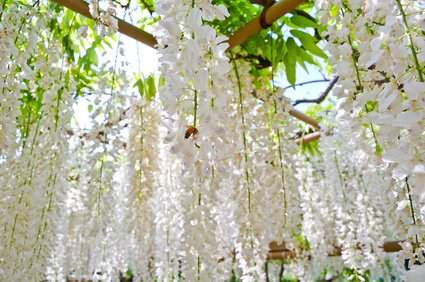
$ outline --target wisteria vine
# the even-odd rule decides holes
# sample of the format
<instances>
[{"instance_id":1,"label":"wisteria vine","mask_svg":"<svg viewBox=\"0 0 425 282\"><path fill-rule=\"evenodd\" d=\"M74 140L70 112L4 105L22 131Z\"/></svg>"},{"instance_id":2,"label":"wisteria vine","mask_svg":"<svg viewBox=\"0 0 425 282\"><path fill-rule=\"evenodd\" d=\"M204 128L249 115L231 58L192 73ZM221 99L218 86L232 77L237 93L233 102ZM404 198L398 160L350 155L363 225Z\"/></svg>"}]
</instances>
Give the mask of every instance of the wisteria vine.
<instances>
[{"instance_id":1,"label":"wisteria vine","mask_svg":"<svg viewBox=\"0 0 425 282\"><path fill-rule=\"evenodd\" d=\"M34 1L33 5L21 5L12 1L3 1L0 14L0 281L116 281L118 277L146 281L225 281L229 279L247 281L268 281L293 276L302 281L333 279L347 275L350 280L408 278L420 270L425 261L424 251L425 111L425 48L424 1L399 0L383 1L315 1L318 19L323 26L322 46L329 56L329 64L339 79L333 93L337 101L336 110L321 116L321 137L316 155L306 153L293 141L301 126L288 114L292 107L283 90L274 86L274 67L264 76L254 78L251 66L229 49L228 37L218 34L212 25L231 16L226 7L209 0L155 0L155 10L158 20L153 27L158 46L160 79L148 87L159 87L157 96L139 90L147 81L132 81L119 40L112 52L98 55L93 47L103 48L118 30L117 14L121 11L115 1L90 0L88 6L94 25L82 24L75 14L65 14L71 26L65 38L58 39L54 26L60 22L51 6L43 1ZM271 241L284 244L289 257L282 262L280 271L268 258ZM403 240L396 260L383 252L382 245L389 240ZM77 109L84 103L89 103L85 120L81 122ZM83 70L95 79L86 82L76 70ZM70 46L77 38L83 40L78 52ZM78 26L77 34L70 34L74 23ZM271 44L271 61L277 56Z\"/></svg>"}]
</instances>

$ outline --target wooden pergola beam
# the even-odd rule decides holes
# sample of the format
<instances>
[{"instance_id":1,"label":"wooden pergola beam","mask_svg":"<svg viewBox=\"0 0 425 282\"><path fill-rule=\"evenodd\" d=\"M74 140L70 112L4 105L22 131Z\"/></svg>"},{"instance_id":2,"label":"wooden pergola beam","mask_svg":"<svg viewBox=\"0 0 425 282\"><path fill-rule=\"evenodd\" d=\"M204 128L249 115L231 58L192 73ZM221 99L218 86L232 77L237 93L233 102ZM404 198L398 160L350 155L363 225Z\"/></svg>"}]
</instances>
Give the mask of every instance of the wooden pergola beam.
<instances>
[{"instance_id":1,"label":"wooden pergola beam","mask_svg":"<svg viewBox=\"0 0 425 282\"><path fill-rule=\"evenodd\" d=\"M117 17L118 22L119 32L153 48L157 48L157 41L154 36L131 24L118 18ZM244 26L231 35L228 42L229 46L228 51L247 40L250 37L259 32L262 28L260 21L260 15L258 15ZM305 2L305 0L283 0L269 7L265 12L265 19L266 23L271 24L281 17L285 14L299 6L301 4ZM76 12L89 18L92 18L89 9L88 4L83 0L51 0L60 5L68 8Z\"/></svg>"},{"instance_id":2,"label":"wooden pergola beam","mask_svg":"<svg viewBox=\"0 0 425 282\"><path fill-rule=\"evenodd\" d=\"M290 109L288 112L290 115L308 124L309 124L318 130L320 129L319 122L311 117L301 112L294 109Z\"/></svg>"},{"instance_id":3,"label":"wooden pergola beam","mask_svg":"<svg viewBox=\"0 0 425 282\"><path fill-rule=\"evenodd\" d=\"M283 260L287 259L296 258L296 256L293 252L286 248L286 246L284 242L280 244L278 244L275 242L271 242L269 245L270 250L267 256L268 261L269 260ZM382 247L384 252L397 252L401 250L402 250L400 243L404 241L388 241L384 243ZM341 256L341 248L337 247L332 253L328 254L328 256Z\"/></svg>"},{"instance_id":4,"label":"wooden pergola beam","mask_svg":"<svg viewBox=\"0 0 425 282\"><path fill-rule=\"evenodd\" d=\"M316 141L316 140L320 139L320 132L315 132L308 134L303 137L296 139L295 142L298 145L306 144L312 142Z\"/></svg>"},{"instance_id":5,"label":"wooden pergola beam","mask_svg":"<svg viewBox=\"0 0 425 282\"><path fill-rule=\"evenodd\" d=\"M262 30L263 28L261 25L260 14L253 19L238 30L232 35L230 37L228 42L229 46L228 50L232 49L238 45L246 41L250 37ZM284 15L289 12L293 10L306 1L304 0L282 0L269 7L265 12L265 21L267 24L271 24Z\"/></svg>"},{"instance_id":6,"label":"wooden pergola beam","mask_svg":"<svg viewBox=\"0 0 425 282\"><path fill-rule=\"evenodd\" d=\"M119 32L128 36L136 40L153 48L156 48L157 41L154 36L131 24L118 18L117 17L118 23ZM93 18L92 17L89 11L89 7L87 3L83 0L51 0L60 5L68 8L80 14L89 18Z\"/></svg>"}]
</instances>

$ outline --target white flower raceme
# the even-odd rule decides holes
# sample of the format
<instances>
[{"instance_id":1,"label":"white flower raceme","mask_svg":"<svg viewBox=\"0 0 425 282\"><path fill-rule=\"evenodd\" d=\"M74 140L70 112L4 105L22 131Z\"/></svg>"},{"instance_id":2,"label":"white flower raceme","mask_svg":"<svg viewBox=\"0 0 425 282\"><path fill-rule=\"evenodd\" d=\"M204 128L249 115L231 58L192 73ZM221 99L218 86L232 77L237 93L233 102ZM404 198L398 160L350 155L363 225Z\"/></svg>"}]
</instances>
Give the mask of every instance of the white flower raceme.
<instances>
[{"instance_id":1,"label":"white flower raceme","mask_svg":"<svg viewBox=\"0 0 425 282\"><path fill-rule=\"evenodd\" d=\"M385 239L392 235L390 228L395 222L391 222L392 214L386 213L393 205L390 197L391 186L389 180L383 180L376 168L376 159L367 155L361 149L353 150L357 144L349 142L347 137L341 134L344 130L334 132L333 136L323 138L320 143L325 161L325 171L326 183L336 196L333 202L336 220L335 231L337 245L341 247L342 258L348 267L361 271L370 270L373 274L380 270L384 264L384 256L382 248Z\"/></svg>"},{"instance_id":2,"label":"white flower raceme","mask_svg":"<svg viewBox=\"0 0 425 282\"><path fill-rule=\"evenodd\" d=\"M13 5L6 11L2 11L1 33L8 36L0 36L2 72L0 91L1 101L1 127L0 142L7 142L7 146L2 143L0 167L1 230L0 237L0 279L6 281L37 281L45 279L51 254L51 249L58 231L59 215L67 187L67 169L66 165L68 141L66 137L67 127L72 115L72 93L76 85L71 81L66 82L62 79L67 69L60 64L64 59L58 40L46 41L42 31L47 28L49 14L41 16L40 10L24 7L20 9ZM34 101L29 107L21 111L25 101ZM34 21L25 21L28 17Z\"/></svg>"},{"instance_id":3,"label":"white flower raceme","mask_svg":"<svg viewBox=\"0 0 425 282\"><path fill-rule=\"evenodd\" d=\"M130 217L127 209L132 187L126 184L125 169L123 163L125 156L127 118L128 97L122 93L129 92L127 75L119 69L113 69L112 78L109 74L110 65L106 64L99 68L99 86L92 95L92 107L87 128L83 128L78 124L73 124L70 132L71 136L70 140L72 156L67 164L71 169L69 177L71 188L68 192L66 201L68 212L64 214L61 227L64 231L63 240L67 255L63 268L58 270L77 279L112 279L118 276L119 272L126 273L129 261ZM110 80L121 82L117 85L111 84Z\"/></svg>"},{"instance_id":4,"label":"white flower raceme","mask_svg":"<svg viewBox=\"0 0 425 282\"><path fill-rule=\"evenodd\" d=\"M171 224L178 224L167 228L173 228L181 237L182 243L177 244L177 249L173 249L176 255L172 265L179 267L180 275L188 280L212 280L216 272L214 268L220 258L211 254L217 250L215 239L210 232L216 229L216 223L212 211L215 201L215 190L210 187L214 185L215 174L225 169L218 166L221 158L228 158L222 153L225 149L226 132L224 128L228 118L225 108L229 99L227 95L228 81L226 75L231 68L224 53L229 44L223 42L228 38L221 36L217 36L215 30L205 23L216 18L221 19L228 14L224 6L217 6L208 1L155 1L156 10L161 16L156 34L159 43L160 63L160 70L165 79L165 84L159 92L167 115L164 124L168 131L165 141L170 144L170 151L179 157L174 160L182 173L172 185L173 192L161 195L167 197L177 194L177 198L171 202L179 207L180 212L166 220ZM166 262L162 260L159 265L162 269L158 272L160 277L169 276ZM183 222L179 223L175 218L180 218ZM204 246L204 240L210 242ZM169 217L165 214L160 216Z\"/></svg>"},{"instance_id":5,"label":"white flower raceme","mask_svg":"<svg viewBox=\"0 0 425 282\"><path fill-rule=\"evenodd\" d=\"M310 249L310 253L314 262L318 269L325 269L328 261L326 254L331 254L334 250L336 243L335 229L336 225L335 220L335 211L333 207L335 195L340 194L327 187L324 175L324 171L320 163L313 167L313 164L308 162L300 156L300 158L297 169L297 176L300 182L301 206L303 212L302 229L302 233L309 242Z\"/></svg>"},{"instance_id":6,"label":"white flower raceme","mask_svg":"<svg viewBox=\"0 0 425 282\"><path fill-rule=\"evenodd\" d=\"M396 219L393 214L388 212L394 205L395 200L391 194L391 182L385 179L376 168L377 159L369 156L356 144L343 135L346 128L340 125L333 129L331 137L324 134L319 143L322 154L320 158L313 157L309 158L309 162L301 160L298 169L298 177L301 183L301 206L303 210L302 234L308 242L309 249L306 255L312 258L315 270L307 280L316 279L321 271L330 267L327 255L335 253L339 248L341 252L341 258L345 266L360 273L370 272L371 277L383 277L384 273L382 269L386 259L382 250L383 241L400 236L401 232L394 229Z\"/></svg>"},{"instance_id":7,"label":"white flower raceme","mask_svg":"<svg viewBox=\"0 0 425 282\"><path fill-rule=\"evenodd\" d=\"M234 62L235 73L231 78L233 85L233 98L230 105L234 107L234 112L231 116L234 130L231 134L229 140L234 140L236 149L229 153L232 161L227 164L235 172L225 174L221 188L220 194L229 195L236 204L227 201L220 205L218 210L231 211L232 222L227 213L219 214L219 226L225 230L232 230L233 244L226 242L229 254L234 253L234 270L241 274L241 279L245 281L254 281L265 279L264 265L269 243L273 240L279 241L284 240L291 241L292 234L297 231L300 220L298 200L297 183L293 175L288 172L292 167L291 159L296 148L292 141L287 140L282 131L291 131L293 126L287 114L281 111L286 107L284 103L276 102L276 112L269 113L270 107L274 107L274 101L261 101L252 95L253 87L248 65ZM287 124L286 129L278 122L282 121ZM280 135L280 139L276 134L280 130ZM229 264L231 256L227 255ZM236 192L234 187L238 187Z\"/></svg>"},{"instance_id":8,"label":"white flower raceme","mask_svg":"<svg viewBox=\"0 0 425 282\"><path fill-rule=\"evenodd\" d=\"M131 214L127 214L130 218L128 227L131 233L132 240L130 244L123 244L128 246L131 245L135 246L127 251L131 262L129 266L136 280L140 277L145 281L154 280L155 274L154 262L155 254L155 223L154 210L156 203L154 195L155 191L159 186L159 180L160 174L158 153L159 154L158 138L159 112L157 101L147 101L139 97L133 97L128 114L130 122L129 129L129 140L127 146L127 162L126 173L124 177L127 188L130 193L129 198Z\"/></svg>"},{"instance_id":9,"label":"white flower raceme","mask_svg":"<svg viewBox=\"0 0 425 282\"><path fill-rule=\"evenodd\" d=\"M172 151L180 156L186 164L191 163L196 159L200 159L203 170L208 169L217 154L213 152L222 146L220 137L224 134L223 126L226 117L223 108L229 98L225 96L227 81L226 73L230 70L228 59L224 54L229 44L223 42L228 38L221 36L217 36L214 29L202 22L216 18L222 18L225 11L222 6L216 6L207 1L199 2L195 1L193 7L191 1L176 2L172 1L157 1L156 5L158 13L164 17L158 23L160 28L156 35L160 46L160 69L165 79L165 85L160 91L161 98L165 104L165 109L171 120L170 133L166 140L172 144ZM185 130L191 126L195 127L198 133L185 138ZM197 151L196 146L201 147Z\"/></svg>"},{"instance_id":10,"label":"white flower raceme","mask_svg":"<svg viewBox=\"0 0 425 282\"><path fill-rule=\"evenodd\" d=\"M100 23L97 27L100 31L100 37L103 38L104 36L118 32L119 27L118 26L118 21L116 17L115 18L117 8L115 3L111 0L107 2L100 0L90 0L89 5L89 11L93 19ZM84 35L84 30L83 33Z\"/></svg>"},{"instance_id":11,"label":"white flower raceme","mask_svg":"<svg viewBox=\"0 0 425 282\"><path fill-rule=\"evenodd\" d=\"M406 229L416 230L405 234L414 246L413 251L419 248L419 241L414 238L422 237L423 216L418 210L418 199L423 199L424 159L425 142L422 136L425 124L424 89L424 77L423 66L425 62L424 50L425 44L420 23L424 13L422 1L402 1L398 0L386 1L377 0L368 2L350 1L349 5L344 1L320 1L315 4L320 10L322 23L327 24L328 48L331 63L335 65L335 72L340 76L339 85L333 93L340 99L341 117L347 120L351 127L350 131L360 138L359 142L368 143L363 149L372 154L382 155L381 159L387 171L397 182L396 192L402 201L408 199L410 209L401 209L398 211L409 213L410 222L404 220L403 224L407 224Z\"/></svg>"}]
</instances>

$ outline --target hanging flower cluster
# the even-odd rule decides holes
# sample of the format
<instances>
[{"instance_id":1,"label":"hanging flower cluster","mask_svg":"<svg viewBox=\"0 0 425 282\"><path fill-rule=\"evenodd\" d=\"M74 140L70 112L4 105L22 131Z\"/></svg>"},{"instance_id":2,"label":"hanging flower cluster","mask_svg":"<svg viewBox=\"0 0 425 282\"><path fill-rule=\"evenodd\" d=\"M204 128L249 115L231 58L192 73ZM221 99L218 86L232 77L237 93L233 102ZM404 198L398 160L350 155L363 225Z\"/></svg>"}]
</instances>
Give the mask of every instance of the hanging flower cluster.
<instances>
[{"instance_id":1,"label":"hanging flower cluster","mask_svg":"<svg viewBox=\"0 0 425 282\"><path fill-rule=\"evenodd\" d=\"M364 150L370 154L381 156L382 162L390 175L398 182L397 194L400 201L399 210L407 213L401 223L406 230L405 234L407 241L403 244L406 252L400 256L410 258L410 266L416 261L425 262L422 252L423 232L423 208L417 209L423 205L425 168L423 128L425 124L425 94L424 89L425 41L423 37L424 28L423 23L424 18L423 1L394 1L317 1L316 5L320 10L322 23L329 25L326 34L328 40L327 49L331 55L330 60L335 66L335 72L340 76L339 87L333 92L340 100L341 117L348 121L355 138L361 142L366 139Z\"/></svg>"},{"instance_id":2,"label":"hanging flower cluster","mask_svg":"<svg viewBox=\"0 0 425 282\"><path fill-rule=\"evenodd\" d=\"M12 3L8 10L1 12L0 39L0 63L1 67L0 90L0 156L0 223L1 227L0 236L0 281L40 281L45 279L48 261L54 259L51 255L51 248L55 241L59 217L64 201L65 192L68 186L67 179L67 166L68 150L67 127L72 116L73 99L71 95L76 85L68 79L64 79L66 71L66 65L59 42L50 38L45 32L50 16L42 11L40 7L19 7ZM32 17L33 22L25 21Z\"/></svg>"},{"instance_id":3,"label":"hanging flower cluster","mask_svg":"<svg viewBox=\"0 0 425 282\"><path fill-rule=\"evenodd\" d=\"M99 36L102 38L107 35L115 33L118 31L118 21L115 17L117 10L116 4L111 0L106 1L98 0L90 0L89 5L89 11L92 17L98 24L97 28L99 29ZM87 27L84 26L84 30L87 30Z\"/></svg>"},{"instance_id":4,"label":"hanging flower cluster","mask_svg":"<svg viewBox=\"0 0 425 282\"><path fill-rule=\"evenodd\" d=\"M376 157L370 156L360 149L353 149L357 146L343 134L347 131L342 125L334 129L332 136L323 136L320 141L321 159L313 158L308 162L301 157L298 170L298 177L301 183L301 206L303 210L302 234L308 242L309 248L305 255L311 255L315 271L309 271L309 275L313 275L308 280L316 279L321 271L329 266L329 260L326 255L330 255L341 252L341 258L345 267L363 274L368 271L372 277L384 277L383 271L386 257L383 252L382 248L384 241L401 236L403 230L394 230L395 218L390 211L394 210L395 202L391 193L392 184L376 169Z\"/></svg>"},{"instance_id":5,"label":"hanging flower cluster","mask_svg":"<svg viewBox=\"0 0 425 282\"><path fill-rule=\"evenodd\" d=\"M68 70L71 66L58 41L48 35L50 14L45 15L44 5L22 8L12 3L0 17L0 281L55 281L74 280L113 281L130 271L136 281L226 281L233 276L245 281L268 281L267 258L270 241L282 241L297 259L290 263L285 271L304 281L318 279L323 271L338 276L344 267L361 276L383 277L386 260L382 248L384 240L406 238L400 258L409 259L409 263L423 262L423 197L421 182L424 176L424 125L423 72L425 43L422 37L424 16L419 1L374 1L316 1L322 22L328 24L327 36L331 62L341 79L335 93L340 98L339 120L327 121L334 126L331 136L324 128L319 147L321 155L300 155L298 146L289 138L299 127L288 114L289 102L264 81L260 89L254 89L248 64L226 56L227 38L218 34L208 22L223 19L229 15L225 7L208 0L156 0L156 11L161 16L156 29L160 58L160 95L151 99L133 92L125 63L118 59L121 48L118 42L115 61L92 67L97 80L90 96L73 98L78 88ZM115 2L90 0L89 7L101 37L118 31ZM87 124L75 122L72 108L77 99L86 99L90 104ZM88 27L82 24L78 32L85 37ZM327 258L336 252L341 252L341 258ZM355 133L349 139L345 132Z\"/></svg>"},{"instance_id":6,"label":"hanging flower cluster","mask_svg":"<svg viewBox=\"0 0 425 282\"><path fill-rule=\"evenodd\" d=\"M56 255L64 261L60 267L52 269L53 277L63 277L68 276L74 279L112 279L119 276L119 272L125 273L130 263L128 258L131 229L131 222L128 210L131 205L132 193L137 190L137 186L128 186L134 179L133 175L126 171L123 160L126 156L126 149L127 143L133 151L134 145L127 138L134 142L134 124L128 122L138 116L129 105L129 96L123 94L130 92L126 73L116 66L120 63L116 61L101 65L98 70L99 85L91 96L91 104L89 120L81 125L77 124L73 125L69 133L72 156L67 164L70 168L69 181L71 187L67 194L67 212L63 214L60 225L61 231L60 246L57 250L66 249ZM131 137L127 137L126 129L130 125ZM129 156L134 156L133 152L129 152ZM129 159L130 163L134 163L134 159ZM122 47L118 46L116 52ZM129 183L124 181L129 178Z\"/></svg>"},{"instance_id":7,"label":"hanging flower cluster","mask_svg":"<svg viewBox=\"0 0 425 282\"><path fill-rule=\"evenodd\" d=\"M219 277L226 279L233 270L240 274L244 281L264 279L263 265L267 254L269 242L293 233L299 223L299 207L296 200L298 193L293 194L296 181L287 171L292 167L287 162L290 150L283 153L283 147L290 143L274 130L280 126L276 121L283 117L283 105L278 101L279 108L271 118L267 110L273 103L264 104L252 95L252 78L246 65L240 67L234 61L234 72L230 77L225 74L231 69L224 53L229 44L223 42L226 38L222 36L217 37L213 28L203 23L216 17L221 20L227 13L223 6L213 6L208 2L188 1L184 2L166 1L156 1L156 9L162 16L157 33L160 49L160 68L166 84L159 90L167 115L165 123L167 130L166 142L170 144L170 151L179 157L174 171L180 167L183 171L181 177L174 180L171 186L178 191L164 191L161 197L166 198L177 211L172 214L174 218L166 217L170 227L174 230L173 242L175 257L167 262L174 269L173 273L161 272L160 278L171 277L177 272L187 279L215 280ZM270 118L274 124L272 130L267 129ZM211 239L211 230L215 233ZM165 261L160 266L167 266ZM266 204L270 209L264 210ZM256 109L249 112L245 109Z\"/></svg>"},{"instance_id":8,"label":"hanging flower cluster","mask_svg":"<svg viewBox=\"0 0 425 282\"><path fill-rule=\"evenodd\" d=\"M201 160L202 170L208 175L213 160L220 157L220 148L224 146L222 140L224 133L223 125L226 121L224 107L230 98L226 94L228 82L226 75L230 71L230 66L224 52L229 45L224 42L227 38L223 36L217 36L213 27L202 23L205 21L210 21L216 18L221 19L228 15L226 8L222 5L218 6L213 5L208 1L184 1L180 2L170 1L156 1L156 10L162 16L157 33L160 50L160 70L165 79L165 84L160 91L161 99L165 105L169 120L169 134L165 139L172 144L172 152L178 154L187 168L197 160Z\"/></svg>"},{"instance_id":9,"label":"hanging flower cluster","mask_svg":"<svg viewBox=\"0 0 425 282\"><path fill-rule=\"evenodd\" d=\"M218 6L212 5L210 1L155 1L156 12L162 16L156 35L159 43L160 67L165 83L160 92L160 97L165 106L166 115L164 125L167 129L166 143L170 143L170 151L178 156L176 169L183 173L172 186L176 191L162 191L167 194L160 197L169 197L177 192L177 199L173 201L178 209L170 223L176 223L176 217L182 219L177 227L181 236L175 236L175 248L170 260L158 262L161 267L158 276L163 279L169 279L177 273L188 280L211 280L214 276L219 258L213 253L217 251L216 240L210 232L217 228L212 211L215 191L211 187L214 183L215 174L222 169L217 163L220 158L228 158L224 155L226 135L223 126L227 121L224 107L230 98L226 95L227 75L230 69L228 58L223 54L229 45L223 42L228 38L221 36L217 36L215 30L203 22L223 18L229 14L223 5ZM180 268L174 273L168 273L172 269ZM205 247L204 240L210 242ZM174 265L171 269L168 265Z\"/></svg>"},{"instance_id":10,"label":"hanging flower cluster","mask_svg":"<svg viewBox=\"0 0 425 282\"><path fill-rule=\"evenodd\" d=\"M240 187L241 193L235 201L245 200L240 205L240 215L234 219L240 226L237 242L239 256L236 257L242 272L242 280L251 281L265 279L263 267L268 250L269 241L286 239L287 247L292 249L297 245L294 235L299 233L301 214L299 203L298 183L290 171L295 168L292 158L297 148L294 142L288 139L283 133L294 131L296 125L286 112L287 101L273 98L277 96L271 95L271 89L264 84L264 89L257 89L257 96L265 97L261 101L252 94L254 90L248 64L244 64L234 61L233 93L236 112L234 116L234 126L237 130L233 138L239 142L237 149L233 150L237 162L232 164L233 170L237 171L237 175L228 175L238 181L234 184L223 186L224 189L234 189L231 187ZM260 95L268 91L269 95Z\"/></svg>"},{"instance_id":11,"label":"hanging flower cluster","mask_svg":"<svg viewBox=\"0 0 425 282\"><path fill-rule=\"evenodd\" d=\"M124 177L125 180L126 190L130 192L128 196L130 205L126 215L130 217L128 228L131 232L131 245L136 246L131 250L126 250L128 254L134 253L129 256L130 260L129 267L133 270L135 280L150 281L155 280L155 252L156 248L155 235L156 231L155 226L155 209L159 201L155 197L155 193L161 185L159 178L161 173L160 164L158 141L158 136L160 120L159 109L157 101L148 101L139 97L134 97L131 103L129 114L130 123L129 128L129 135L127 149L127 165ZM162 245L158 245L161 252L164 252ZM130 245L126 242L123 242L126 247ZM123 238L125 241L129 238Z\"/></svg>"}]
</instances>

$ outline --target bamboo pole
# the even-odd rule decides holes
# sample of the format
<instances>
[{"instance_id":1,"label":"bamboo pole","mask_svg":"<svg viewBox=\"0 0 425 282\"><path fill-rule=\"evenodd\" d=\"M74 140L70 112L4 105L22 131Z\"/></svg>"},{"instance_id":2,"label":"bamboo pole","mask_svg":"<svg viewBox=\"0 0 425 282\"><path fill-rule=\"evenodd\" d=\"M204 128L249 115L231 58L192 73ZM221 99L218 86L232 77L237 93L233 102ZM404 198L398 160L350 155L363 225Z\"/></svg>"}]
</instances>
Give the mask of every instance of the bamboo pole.
<instances>
[{"instance_id":1,"label":"bamboo pole","mask_svg":"<svg viewBox=\"0 0 425 282\"><path fill-rule=\"evenodd\" d=\"M260 14L244 26L238 30L230 37L228 42L229 46L228 51L247 40L250 37L259 32L262 28L260 21ZM301 4L305 2L305 0L282 0L269 7L265 13L265 19L266 23L271 24L288 12L295 9Z\"/></svg>"},{"instance_id":2,"label":"bamboo pole","mask_svg":"<svg viewBox=\"0 0 425 282\"><path fill-rule=\"evenodd\" d=\"M304 137L296 139L295 142L298 145L305 144L318 140L320 137L320 132L313 132L313 133L305 135Z\"/></svg>"},{"instance_id":3,"label":"bamboo pole","mask_svg":"<svg viewBox=\"0 0 425 282\"><path fill-rule=\"evenodd\" d=\"M296 257L294 253L286 248L286 246L284 242L282 244L278 244L275 242L271 242L269 245L270 250L267 256L268 261L269 260L281 260L294 258ZM388 241L384 243L382 247L384 252L397 252L401 250L403 250L402 249L399 243L404 242L402 241ZM328 256L341 256L341 248L337 247L332 253L328 254Z\"/></svg>"},{"instance_id":4,"label":"bamboo pole","mask_svg":"<svg viewBox=\"0 0 425 282\"><path fill-rule=\"evenodd\" d=\"M312 125L316 130L320 129L319 122L316 120L305 114L294 109L290 109L288 112L290 115L306 123Z\"/></svg>"},{"instance_id":5,"label":"bamboo pole","mask_svg":"<svg viewBox=\"0 0 425 282\"><path fill-rule=\"evenodd\" d=\"M157 42L154 36L142 30L127 22L117 18L118 22L119 32L128 36L136 40L153 48L156 48ZM68 8L80 14L89 18L92 18L89 9L88 4L83 0L51 0L58 4Z\"/></svg>"},{"instance_id":6,"label":"bamboo pole","mask_svg":"<svg viewBox=\"0 0 425 282\"><path fill-rule=\"evenodd\" d=\"M259 15L235 32L229 39L229 46L228 51L247 40L248 38L257 33L262 29L260 22L260 15ZM117 18L120 32L132 38L153 48L156 48L157 42L155 38L150 34L122 20ZM278 19L288 12L294 9L306 0L283 0L268 8L265 14L265 21L270 24ZM91 18L88 5L84 0L51 0L58 4L66 7L76 12L89 18Z\"/></svg>"}]
</instances>

